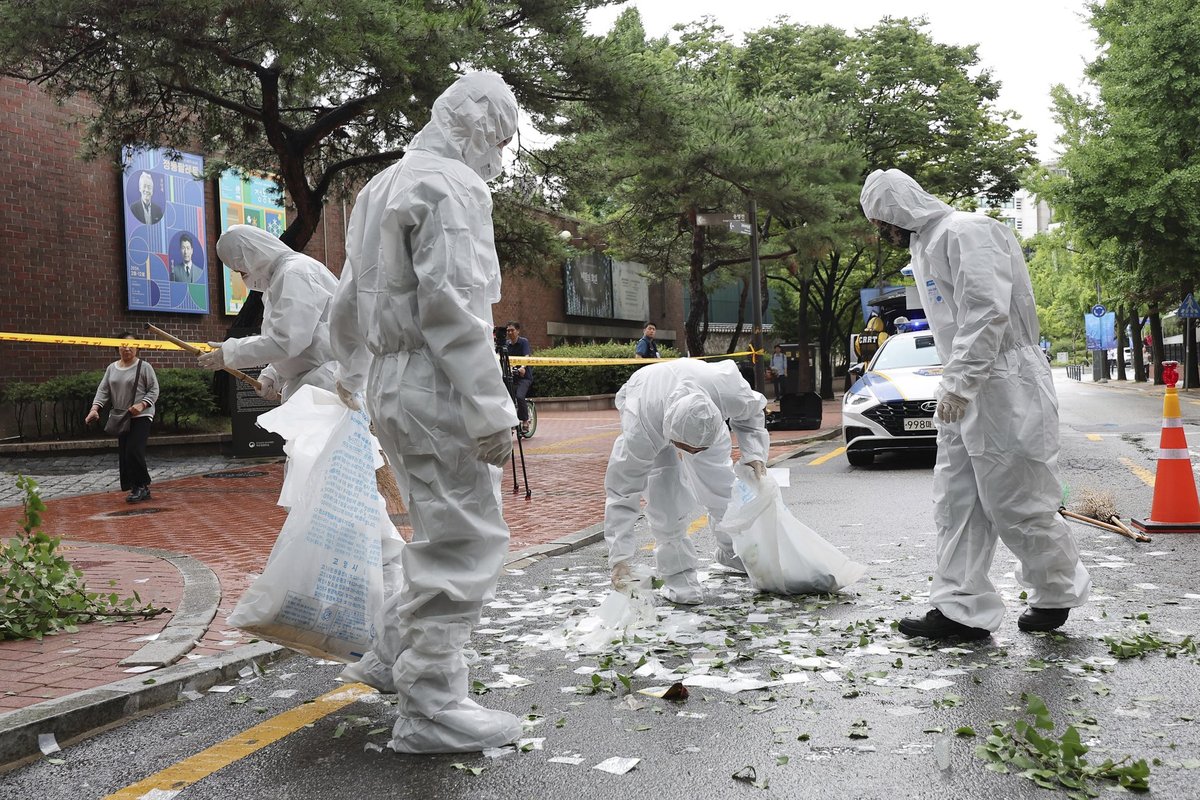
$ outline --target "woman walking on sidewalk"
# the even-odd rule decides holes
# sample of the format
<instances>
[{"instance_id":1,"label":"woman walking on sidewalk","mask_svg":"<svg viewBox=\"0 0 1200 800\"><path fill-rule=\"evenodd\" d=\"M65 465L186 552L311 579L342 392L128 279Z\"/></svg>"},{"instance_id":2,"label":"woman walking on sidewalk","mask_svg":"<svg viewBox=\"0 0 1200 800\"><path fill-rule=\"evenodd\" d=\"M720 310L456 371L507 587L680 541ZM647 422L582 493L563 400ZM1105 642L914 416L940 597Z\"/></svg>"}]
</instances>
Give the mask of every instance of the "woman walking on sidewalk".
<instances>
[{"instance_id":1,"label":"woman walking on sidewalk","mask_svg":"<svg viewBox=\"0 0 1200 800\"><path fill-rule=\"evenodd\" d=\"M118 347L119 360L110 364L99 384L90 410L85 419L85 425L98 420L100 409L110 404L114 412L127 411L127 422L117 432L121 491L130 491L125 501L133 503L151 499L149 487L151 480L147 469L145 453L153 415L154 404L159 394L159 386L155 372L151 365L138 358L138 348L130 343L124 343ZM119 335L121 339L133 339L132 334L126 332Z\"/></svg>"}]
</instances>

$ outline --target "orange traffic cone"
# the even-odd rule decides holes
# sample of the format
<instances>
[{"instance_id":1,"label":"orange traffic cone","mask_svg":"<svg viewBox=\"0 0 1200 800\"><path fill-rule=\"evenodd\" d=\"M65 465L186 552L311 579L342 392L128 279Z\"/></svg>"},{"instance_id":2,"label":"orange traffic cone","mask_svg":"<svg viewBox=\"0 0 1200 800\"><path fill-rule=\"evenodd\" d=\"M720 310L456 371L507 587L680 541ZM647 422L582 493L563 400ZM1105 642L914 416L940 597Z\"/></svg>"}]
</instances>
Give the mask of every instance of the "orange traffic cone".
<instances>
[{"instance_id":1,"label":"orange traffic cone","mask_svg":"<svg viewBox=\"0 0 1200 800\"><path fill-rule=\"evenodd\" d=\"M1175 386L1178 378L1177 361L1164 361L1163 374L1167 387L1164 399L1163 422L1151 513L1148 520L1132 520L1133 526L1146 533L1200 533L1200 501L1197 496L1196 482L1182 424L1179 398Z\"/></svg>"}]
</instances>

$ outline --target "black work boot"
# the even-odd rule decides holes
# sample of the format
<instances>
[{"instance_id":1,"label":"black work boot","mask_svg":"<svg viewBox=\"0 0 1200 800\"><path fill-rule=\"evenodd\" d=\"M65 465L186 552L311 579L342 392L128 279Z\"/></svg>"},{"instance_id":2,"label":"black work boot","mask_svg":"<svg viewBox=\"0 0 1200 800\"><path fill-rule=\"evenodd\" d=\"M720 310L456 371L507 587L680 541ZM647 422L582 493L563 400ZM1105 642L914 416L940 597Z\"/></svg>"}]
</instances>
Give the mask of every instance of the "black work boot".
<instances>
[{"instance_id":1,"label":"black work boot","mask_svg":"<svg viewBox=\"0 0 1200 800\"><path fill-rule=\"evenodd\" d=\"M1030 606L1018 619L1018 626L1020 630L1030 632L1046 632L1054 630L1060 627L1067 621L1070 609L1039 608Z\"/></svg>"},{"instance_id":2,"label":"black work boot","mask_svg":"<svg viewBox=\"0 0 1200 800\"><path fill-rule=\"evenodd\" d=\"M988 638L991 634L990 630L968 626L945 617L938 609L932 609L923 617L912 617L903 619L899 622L898 629L902 634L911 637L923 637L931 639L967 639L971 640Z\"/></svg>"}]
</instances>

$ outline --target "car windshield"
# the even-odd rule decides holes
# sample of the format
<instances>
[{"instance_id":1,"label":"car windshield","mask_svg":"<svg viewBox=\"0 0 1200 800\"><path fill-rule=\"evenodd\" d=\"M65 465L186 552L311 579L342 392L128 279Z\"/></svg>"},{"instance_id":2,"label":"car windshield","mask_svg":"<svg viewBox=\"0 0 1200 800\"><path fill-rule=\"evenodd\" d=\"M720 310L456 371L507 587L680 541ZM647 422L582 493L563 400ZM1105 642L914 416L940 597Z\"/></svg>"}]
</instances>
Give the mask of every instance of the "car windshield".
<instances>
[{"instance_id":1,"label":"car windshield","mask_svg":"<svg viewBox=\"0 0 1200 800\"><path fill-rule=\"evenodd\" d=\"M932 335L919 335L917 336L895 337L888 338L869 366L872 371L940 365L940 360L937 353Z\"/></svg>"}]
</instances>

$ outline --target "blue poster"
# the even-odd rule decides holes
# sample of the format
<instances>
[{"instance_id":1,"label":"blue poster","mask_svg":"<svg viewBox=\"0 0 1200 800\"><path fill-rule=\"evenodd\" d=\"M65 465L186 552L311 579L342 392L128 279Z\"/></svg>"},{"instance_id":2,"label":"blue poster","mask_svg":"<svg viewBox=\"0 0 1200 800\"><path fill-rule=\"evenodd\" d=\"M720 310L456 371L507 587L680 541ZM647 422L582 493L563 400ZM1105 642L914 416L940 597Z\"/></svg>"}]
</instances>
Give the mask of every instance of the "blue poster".
<instances>
[{"instance_id":1,"label":"blue poster","mask_svg":"<svg viewBox=\"0 0 1200 800\"><path fill-rule=\"evenodd\" d=\"M1115 319L1115 312L1110 311L1099 317L1089 313L1084 315L1086 346L1086 350L1107 350L1116 348Z\"/></svg>"},{"instance_id":2,"label":"blue poster","mask_svg":"<svg viewBox=\"0 0 1200 800\"><path fill-rule=\"evenodd\" d=\"M202 156L182 153L172 161L164 149L126 150L123 155L124 170L123 186L128 306L130 310L168 311L182 313L205 314L209 311L207 244Z\"/></svg>"}]
</instances>

